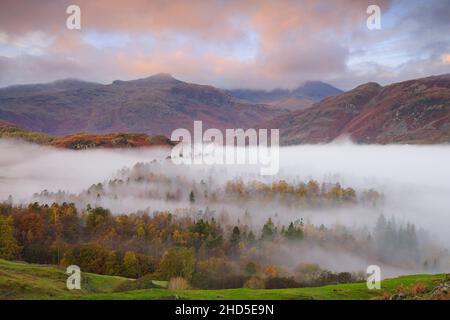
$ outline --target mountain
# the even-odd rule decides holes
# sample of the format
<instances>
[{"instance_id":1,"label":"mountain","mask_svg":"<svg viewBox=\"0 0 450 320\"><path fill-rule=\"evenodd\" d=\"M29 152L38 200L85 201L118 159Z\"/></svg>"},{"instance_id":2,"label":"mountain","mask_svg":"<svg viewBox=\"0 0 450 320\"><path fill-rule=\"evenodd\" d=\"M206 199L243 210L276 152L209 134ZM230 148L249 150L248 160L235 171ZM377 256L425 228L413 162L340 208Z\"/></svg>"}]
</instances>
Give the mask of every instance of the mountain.
<instances>
[{"instance_id":1,"label":"mountain","mask_svg":"<svg viewBox=\"0 0 450 320\"><path fill-rule=\"evenodd\" d=\"M192 128L194 120L202 120L205 127L212 127L220 129L241 127L245 128L254 126L284 112L259 103L251 102L235 98L224 91L211 86L188 83L178 80L167 74L158 74L147 78L129 81L118 81L105 85L69 79L46 84L15 86L0 89L0 119L15 124L24 129L59 135L65 135L83 131L95 133L124 132L139 132L149 134L161 134L170 135L175 128Z\"/></svg>"},{"instance_id":2,"label":"mountain","mask_svg":"<svg viewBox=\"0 0 450 320\"><path fill-rule=\"evenodd\" d=\"M340 137L348 136L354 141L360 143L377 143L381 144L392 143L450 143L450 74L446 74L392 84L384 87L374 83L369 83L359 86L352 90L333 97L329 97L317 103L309 109L291 112L264 123L258 127L271 128L280 128L281 140L282 144L325 143L330 142Z\"/></svg>"},{"instance_id":3,"label":"mountain","mask_svg":"<svg viewBox=\"0 0 450 320\"><path fill-rule=\"evenodd\" d=\"M310 81L292 90L282 89L276 89L271 91L239 89L226 91L231 95L240 99L266 104L279 109L287 109L293 111L305 109L309 107L318 101L330 96L335 96L344 92L328 84L317 81Z\"/></svg>"},{"instance_id":4,"label":"mountain","mask_svg":"<svg viewBox=\"0 0 450 320\"><path fill-rule=\"evenodd\" d=\"M16 85L4 88L0 88L0 96L4 95L10 97L20 97L26 95L33 95L45 93L53 93L65 91L70 90L85 89L90 88L101 86L101 84L73 79L63 79L48 83L40 84Z\"/></svg>"}]
</instances>

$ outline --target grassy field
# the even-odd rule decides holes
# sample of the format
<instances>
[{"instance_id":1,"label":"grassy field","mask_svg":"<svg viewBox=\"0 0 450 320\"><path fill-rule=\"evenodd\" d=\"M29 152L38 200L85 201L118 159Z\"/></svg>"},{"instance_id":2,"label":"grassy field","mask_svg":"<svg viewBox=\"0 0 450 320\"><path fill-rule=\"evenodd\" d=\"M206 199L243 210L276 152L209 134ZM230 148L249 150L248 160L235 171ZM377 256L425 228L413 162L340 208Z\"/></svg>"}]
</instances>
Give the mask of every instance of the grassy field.
<instances>
[{"instance_id":1,"label":"grassy field","mask_svg":"<svg viewBox=\"0 0 450 320\"><path fill-rule=\"evenodd\" d=\"M66 289L66 282L67 276L63 269L53 266L29 264L25 263L0 260L0 299L83 299L92 300L115 299L238 299L250 300L255 299L330 299L345 300L352 299L356 300L373 298L387 292L391 293L401 286L406 287L413 286L419 283L430 289L443 281L448 281L448 275L413 275L383 280L381 290L368 290L365 283L342 284L311 288L279 289L266 290L260 289L193 290L175 291L164 289L165 282L155 282L163 288L156 289L136 290L121 292L113 292L118 285L131 280L120 277L99 275L87 273L82 273L82 290L74 290L70 291Z\"/></svg>"},{"instance_id":2,"label":"grassy field","mask_svg":"<svg viewBox=\"0 0 450 320\"><path fill-rule=\"evenodd\" d=\"M80 297L86 294L103 293L108 293L112 292L114 287L127 280L126 278L83 273L82 284L82 290L75 290L69 291L66 287L66 281L68 276L62 268L58 268L54 266L31 264L20 262L13 262L0 259L0 298L5 299L37 299L68 296Z\"/></svg>"}]
</instances>

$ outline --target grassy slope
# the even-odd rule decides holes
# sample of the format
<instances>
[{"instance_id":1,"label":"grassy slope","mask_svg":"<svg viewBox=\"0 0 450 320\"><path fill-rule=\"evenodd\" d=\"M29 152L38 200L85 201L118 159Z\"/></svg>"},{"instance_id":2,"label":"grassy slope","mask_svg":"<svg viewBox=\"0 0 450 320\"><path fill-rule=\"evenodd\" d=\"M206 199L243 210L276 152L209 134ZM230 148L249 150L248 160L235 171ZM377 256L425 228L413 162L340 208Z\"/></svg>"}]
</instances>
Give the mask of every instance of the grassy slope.
<instances>
[{"instance_id":1,"label":"grassy slope","mask_svg":"<svg viewBox=\"0 0 450 320\"><path fill-rule=\"evenodd\" d=\"M30 264L19 262L13 262L0 259L0 298L5 299L37 299L68 296L80 296L85 294L102 293L112 292L113 288L128 279L120 277L99 275L87 273L82 273L82 290L77 290L69 291L66 287L66 281L68 276L62 268L58 268L54 266L44 265Z\"/></svg>"},{"instance_id":2,"label":"grassy slope","mask_svg":"<svg viewBox=\"0 0 450 320\"><path fill-rule=\"evenodd\" d=\"M368 290L365 283L361 283L334 285L312 288L283 289L271 290L238 289L216 290L202 290L174 291L163 289L151 289L112 293L114 287L127 280L126 278L83 273L82 291L75 290L71 291L67 290L65 285L67 277L63 269L52 266L5 261L0 259L0 298L5 299L116 299L249 299L368 299L381 295L384 291L391 292L400 285L407 286L421 283L427 286L433 286L445 279L446 275L415 275L383 280L381 292Z\"/></svg>"},{"instance_id":3,"label":"grassy slope","mask_svg":"<svg viewBox=\"0 0 450 320\"><path fill-rule=\"evenodd\" d=\"M85 295L79 298L88 300L95 299L199 299L238 300L242 299L246 300L259 299L301 300L305 299L336 300L358 300L370 299L380 295L384 292L393 292L399 285L408 286L420 283L431 287L441 282L445 279L445 275L412 275L389 279L382 281L382 290L368 290L365 283L360 283L333 285L311 288L281 289L264 290L244 289L210 290L173 291L161 289L140 290L118 293Z\"/></svg>"}]
</instances>

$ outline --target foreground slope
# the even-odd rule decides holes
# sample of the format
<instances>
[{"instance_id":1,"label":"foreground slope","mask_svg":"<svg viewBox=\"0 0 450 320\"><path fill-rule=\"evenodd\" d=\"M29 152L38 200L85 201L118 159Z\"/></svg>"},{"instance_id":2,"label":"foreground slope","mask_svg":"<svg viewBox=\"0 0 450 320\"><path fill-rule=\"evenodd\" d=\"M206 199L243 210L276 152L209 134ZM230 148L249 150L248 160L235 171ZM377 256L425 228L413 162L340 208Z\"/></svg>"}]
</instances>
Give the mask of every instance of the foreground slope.
<instances>
[{"instance_id":1,"label":"foreground slope","mask_svg":"<svg viewBox=\"0 0 450 320\"><path fill-rule=\"evenodd\" d=\"M286 289L249 289L245 288L216 290L190 290L178 291L159 289L138 290L118 293L96 294L89 294L72 298L90 300L113 299L123 300L138 299L159 299L214 300L354 300L387 299L399 293L403 294L405 299L435 299L430 293L434 288L447 279L445 275L412 275L383 280L381 285L383 290L368 290L365 283L357 283L330 285L319 287L292 288ZM415 293L414 291L416 286L425 290Z\"/></svg>"},{"instance_id":2,"label":"foreground slope","mask_svg":"<svg viewBox=\"0 0 450 320\"><path fill-rule=\"evenodd\" d=\"M82 291L75 290L71 291L66 289L66 282L67 276L62 269L54 266L31 264L20 262L13 262L0 259L0 299L85 299L89 300L114 299L237 299L251 300L256 299L372 299L387 293L395 293L402 287L405 292L418 285L423 289L415 295L419 298L433 298L430 294L432 289L441 283L449 281L450 277L445 275L420 275L404 276L392 279L382 280L382 290L368 290L365 283L359 283L332 285L310 288L276 289L245 289L205 290L192 290L176 291L159 288L159 289L134 290L122 292L114 292L116 288L128 281L133 281L122 277L82 273ZM411 298L406 293L406 298Z\"/></svg>"},{"instance_id":3,"label":"foreground slope","mask_svg":"<svg viewBox=\"0 0 450 320\"><path fill-rule=\"evenodd\" d=\"M375 83L369 83L337 96L327 98L305 110L282 115L259 126L266 128L279 128L281 132L281 141L285 144L320 143L327 143L343 136L348 136L354 141L360 143L412 143L416 144L439 143L450 143L450 74L396 83L383 87Z\"/></svg>"},{"instance_id":4,"label":"foreground slope","mask_svg":"<svg viewBox=\"0 0 450 320\"><path fill-rule=\"evenodd\" d=\"M82 290L77 290L69 291L66 287L66 281L68 276L63 269L54 266L46 265L29 264L22 262L13 262L0 259L0 299L36 299L69 296L80 296L86 294L112 292L113 288L128 280L125 278L114 276L106 276L87 273L83 273Z\"/></svg>"}]
</instances>

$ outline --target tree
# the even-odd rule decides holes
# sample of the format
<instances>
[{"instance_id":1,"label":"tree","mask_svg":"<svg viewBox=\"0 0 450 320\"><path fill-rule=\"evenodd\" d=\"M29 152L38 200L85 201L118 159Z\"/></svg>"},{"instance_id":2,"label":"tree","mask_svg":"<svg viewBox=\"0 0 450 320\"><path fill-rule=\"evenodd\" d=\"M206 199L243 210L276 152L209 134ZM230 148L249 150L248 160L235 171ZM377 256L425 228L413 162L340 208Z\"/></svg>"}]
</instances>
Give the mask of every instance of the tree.
<instances>
[{"instance_id":1,"label":"tree","mask_svg":"<svg viewBox=\"0 0 450 320\"><path fill-rule=\"evenodd\" d=\"M250 261L252 262L248 262L245 266L245 272L249 275L253 275L257 273L259 268L259 267L256 262Z\"/></svg>"},{"instance_id":2,"label":"tree","mask_svg":"<svg viewBox=\"0 0 450 320\"><path fill-rule=\"evenodd\" d=\"M105 273L109 275L119 275L120 273L121 268L119 259L117 254L116 251L110 251L107 256L105 266Z\"/></svg>"},{"instance_id":3,"label":"tree","mask_svg":"<svg viewBox=\"0 0 450 320\"><path fill-rule=\"evenodd\" d=\"M191 203L195 203L195 196L193 191L191 191L189 195L189 199Z\"/></svg>"},{"instance_id":4,"label":"tree","mask_svg":"<svg viewBox=\"0 0 450 320\"><path fill-rule=\"evenodd\" d=\"M301 225L300 226L291 222L288 227L284 234L286 238L294 240L295 239L299 239L303 238L303 231Z\"/></svg>"},{"instance_id":5,"label":"tree","mask_svg":"<svg viewBox=\"0 0 450 320\"><path fill-rule=\"evenodd\" d=\"M240 231L238 226L235 226L232 231L232 234L230 240L230 245L233 247L237 247L239 244L241 240L241 238Z\"/></svg>"},{"instance_id":6,"label":"tree","mask_svg":"<svg viewBox=\"0 0 450 320\"><path fill-rule=\"evenodd\" d=\"M262 229L261 239L268 239L272 238L275 234L276 233L276 229L273 223L271 218L270 217L264 225Z\"/></svg>"},{"instance_id":7,"label":"tree","mask_svg":"<svg viewBox=\"0 0 450 320\"><path fill-rule=\"evenodd\" d=\"M186 279L191 279L192 275L194 271L195 263L194 252L192 248L181 247L179 248L171 248L165 253L160 262L159 271L164 279L168 280L172 278L178 277L182 277Z\"/></svg>"},{"instance_id":8,"label":"tree","mask_svg":"<svg viewBox=\"0 0 450 320\"><path fill-rule=\"evenodd\" d=\"M105 209L101 207L97 207L89 211L86 217L86 225L88 229L92 232L109 219L111 215L109 211L110 210Z\"/></svg>"},{"instance_id":9,"label":"tree","mask_svg":"<svg viewBox=\"0 0 450 320\"><path fill-rule=\"evenodd\" d=\"M307 184L307 193L309 197L313 197L318 195L320 190L318 182L314 180L310 180Z\"/></svg>"},{"instance_id":10,"label":"tree","mask_svg":"<svg viewBox=\"0 0 450 320\"><path fill-rule=\"evenodd\" d=\"M256 237L252 230L251 229L247 236L247 241L250 243L254 243L256 241Z\"/></svg>"},{"instance_id":11,"label":"tree","mask_svg":"<svg viewBox=\"0 0 450 320\"><path fill-rule=\"evenodd\" d=\"M135 253L130 251L128 251L127 253L126 251L123 261L123 274L128 277L135 278L139 277L139 267L137 258Z\"/></svg>"},{"instance_id":12,"label":"tree","mask_svg":"<svg viewBox=\"0 0 450 320\"><path fill-rule=\"evenodd\" d=\"M13 259L17 258L20 252L20 248L14 236L14 226L12 217L5 217L0 214L0 258L7 259Z\"/></svg>"},{"instance_id":13,"label":"tree","mask_svg":"<svg viewBox=\"0 0 450 320\"><path fill-rule=\"evenodd\" d=\"M72 251L67 251L67 256L64 260L69 264L75 264L79 266L81 270L94 273L105 274L105 264L107 253L103 246L97 243L87 243L85 244L81 244L72 249Z\"/></svg>"}]
</instances>

